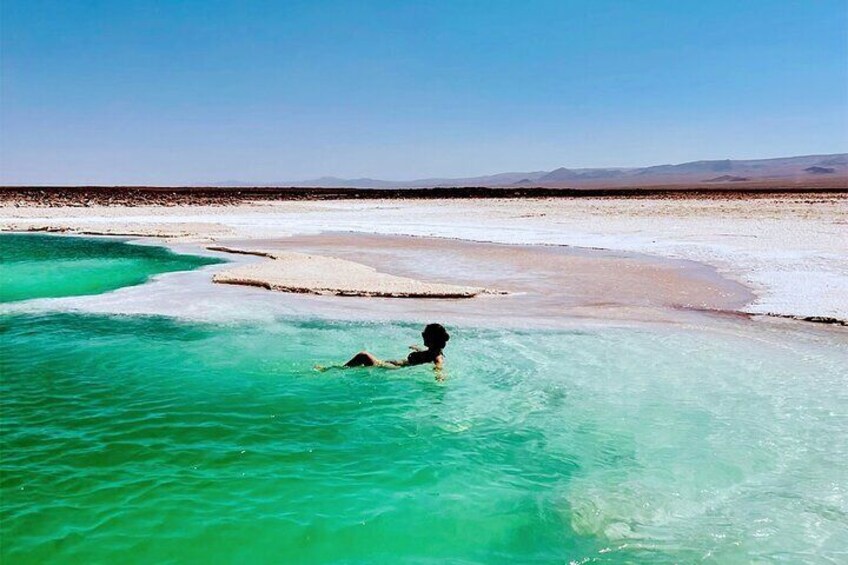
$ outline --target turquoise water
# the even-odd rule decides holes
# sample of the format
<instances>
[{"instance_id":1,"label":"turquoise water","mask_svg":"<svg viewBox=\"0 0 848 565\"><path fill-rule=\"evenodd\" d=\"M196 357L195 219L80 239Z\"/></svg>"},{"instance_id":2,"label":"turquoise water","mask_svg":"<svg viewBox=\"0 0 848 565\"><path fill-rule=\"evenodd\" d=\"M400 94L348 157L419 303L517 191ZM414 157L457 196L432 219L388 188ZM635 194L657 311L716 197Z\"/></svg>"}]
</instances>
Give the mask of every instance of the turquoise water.
<instances>
[{"instance_id":1,"label":"turquoise water","mask_svg":"<svg viewBox=\"0 0 848 565\"><path fill-rule=\"evenodd\" d=\"M418 325L278 320L259 323L204 324L167 318L48 312L0 315L2 556L3 563L209 563L282 562L315 563L401 562L524 563L838 562L845 559L848 540L848 399L844 380L848 349L844 340L766 333L749 337L677 330L515 331L452 327L445 382L437 383L430 368L313 371L312 364L342 360L363 347L394 358L419 336Z\"/></svg>"},{"instance_id":2,"label":"turquoise water","mask_svg":"<svg viewBox=\"0 0 848 565\"><path fill-rule=\"evenodd\" d=\"M129 244L116 239L70 237L36 234L0 234L0 303L34 298L97 294L122 287L141 284L154 274L191 269L222 262L215 258L175 254L162 247Z\"/></svg>"}]
</instances>

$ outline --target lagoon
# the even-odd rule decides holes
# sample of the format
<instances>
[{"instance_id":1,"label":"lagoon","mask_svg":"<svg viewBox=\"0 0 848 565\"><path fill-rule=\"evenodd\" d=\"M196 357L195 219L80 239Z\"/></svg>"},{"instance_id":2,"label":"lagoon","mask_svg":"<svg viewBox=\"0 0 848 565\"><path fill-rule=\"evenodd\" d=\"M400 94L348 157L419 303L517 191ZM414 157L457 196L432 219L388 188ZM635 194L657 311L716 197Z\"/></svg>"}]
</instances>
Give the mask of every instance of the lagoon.
<instances>
[{"instance_id":1,"label":"lagoon","mask_svg":"<svg viewBox=\"0 0 848 565\"><path fill-rule=\"evenodd\" d=\"M40 563L104 562L119 556L126 562L482 562L717 562L841 560L848 545L848 393L844 384L848 343L825 334L796 331L697 331L672 325L578 330L529 330L453 326L447 354L447 380L439 384L426 366L400 371L373 369L314 371L313 364L340 361L362 348L400 357L421 329L407 322L352 322L321 318L207 323L161 316L111 316L62 311L58 306L31 312L6 311L0 318L0 356L2 407L2 561Z\"/></svg>"}]
</instances>

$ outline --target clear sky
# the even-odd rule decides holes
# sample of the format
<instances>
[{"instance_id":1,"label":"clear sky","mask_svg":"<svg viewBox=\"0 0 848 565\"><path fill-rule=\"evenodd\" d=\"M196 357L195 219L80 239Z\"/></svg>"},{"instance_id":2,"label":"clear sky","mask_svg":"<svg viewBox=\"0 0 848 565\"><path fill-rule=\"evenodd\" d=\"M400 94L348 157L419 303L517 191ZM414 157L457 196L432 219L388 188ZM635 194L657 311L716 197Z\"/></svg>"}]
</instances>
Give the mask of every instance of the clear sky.
<instances>
[{"instance_id":1,"label":"clear sky","mask_svg":"<svg viewBox=\"0 0 848 565\"><path fill-rule=\"evenodd\" d=\"M328 176L405 179L554 169L558 167L633 166L715 158L754 158L848 151L848 0L619 0L275 1L2 0L2 83L0 89L3 184L188 184L234 179L270 182Z\"/></svg>"}]
</instances>

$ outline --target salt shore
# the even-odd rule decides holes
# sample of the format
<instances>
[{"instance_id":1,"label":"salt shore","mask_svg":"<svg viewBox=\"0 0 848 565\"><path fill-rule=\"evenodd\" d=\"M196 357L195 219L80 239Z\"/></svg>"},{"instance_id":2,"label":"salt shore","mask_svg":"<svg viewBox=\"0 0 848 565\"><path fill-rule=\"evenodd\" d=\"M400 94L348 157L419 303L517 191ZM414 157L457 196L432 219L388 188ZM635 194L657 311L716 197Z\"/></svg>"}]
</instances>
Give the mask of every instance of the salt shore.
<instances>
[{"instance_id":1,"label":"salt shore","mask_svg":"<svg viewBox=\"0 0 848 565\"><path fill-rule=\"evenodd\" d=\"M222 244L236 240L273 240L300 235L333 232L413 236L536 246L564 246L643 254L661 260L684 260L710 266L721 276L750 288L754 294L737 307L739 311L756 314L848 320L848 197L843 194L801 194L745 199L712 197L708 199L612 198L420 201L260 202L247 206L37 208L0 206L0 229L67 229L80 233L116 233L116 226L125 233L158 235L169 234L172 240L203 239ZM461 287L475 284L458 276L449 281L431 281L425 276L410 276L410 272L391 262L375 266L386 276L405 276L422 284L449 282ZM622 284L607 286L607 293L621 292L631 275L610 263L604 277L583 281L591 286L599 280L618 281ZM343 259L361 264L370 247L348 235ZM534 279L533 270L544 263L524 265L527 281ZM331 276L334 267L329 262L318 279ZM371 263L379 263L380 249L371 249ZM286 251L318 252L294 247ZM690 301L695 309L699 300ZM320 255L335 256L320 250Z\"/></svg>"},{"instance_id":2,"label":"salt shore","mask_svg":"<svg viewBox=\"0 0 848 565\"><path fill-rule=\"evenodd\" d=\"M346 296L406 298L470 298L482 293L494 294L498 291L476 287L423 282L415 279L382 273L371 267L343 259L294 252L250 249L246 250L220 246L209 246L210 250L228 253L247 254L262 256L268 259L259 263L238 266L220 271L213 276L213 281L218 283L254 286L285 292Z\"/></svg>"}]
</instances>

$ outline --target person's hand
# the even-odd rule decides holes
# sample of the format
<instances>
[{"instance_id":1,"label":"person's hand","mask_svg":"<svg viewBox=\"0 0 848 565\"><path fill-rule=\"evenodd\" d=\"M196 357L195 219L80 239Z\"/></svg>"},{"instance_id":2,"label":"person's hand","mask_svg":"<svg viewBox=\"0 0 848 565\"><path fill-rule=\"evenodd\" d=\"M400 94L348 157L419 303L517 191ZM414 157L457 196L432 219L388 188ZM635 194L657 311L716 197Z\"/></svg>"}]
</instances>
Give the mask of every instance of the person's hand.
<instances>
[{"instance_id":1,"label":"person's hand","mask_svg":"<svg viewBox=\"0 0 848 565\"><path fill-rule=\"evenodd\" d=\"M413 344L414 345L410 345L409 348L410 349L414 351L421 351L421 347Z\"/></svg>"}]
</instances>

